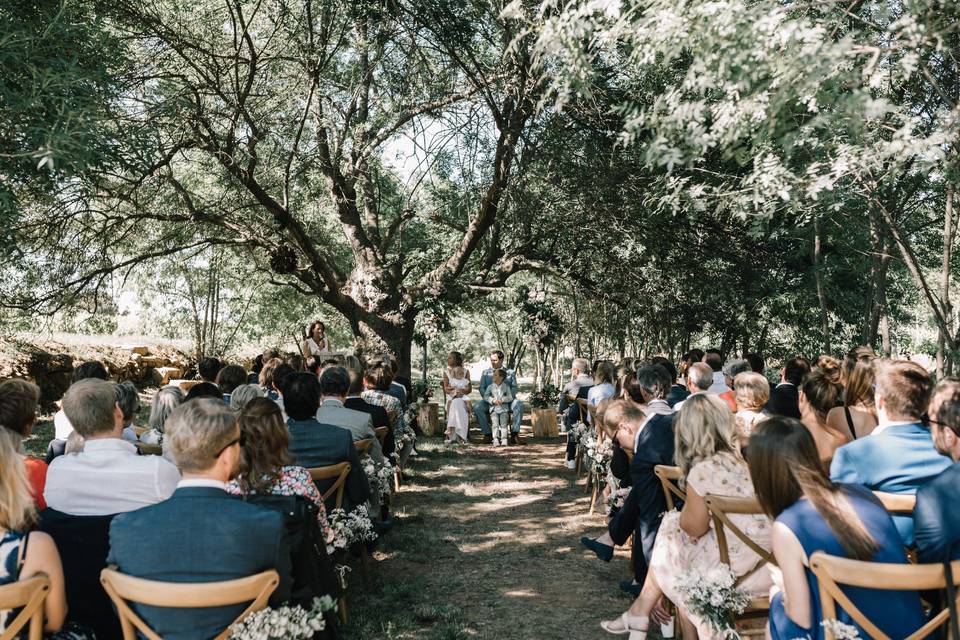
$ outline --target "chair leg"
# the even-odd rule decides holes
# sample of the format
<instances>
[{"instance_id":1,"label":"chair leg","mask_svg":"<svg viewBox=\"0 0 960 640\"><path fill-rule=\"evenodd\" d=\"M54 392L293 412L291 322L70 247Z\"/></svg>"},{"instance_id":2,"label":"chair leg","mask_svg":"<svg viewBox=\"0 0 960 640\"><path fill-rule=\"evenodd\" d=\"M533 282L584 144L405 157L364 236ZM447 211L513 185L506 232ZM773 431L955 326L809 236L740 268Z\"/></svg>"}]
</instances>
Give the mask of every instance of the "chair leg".
<instances>
[{"instance_id":1,"label":"chair leg","mask_svg":"<svg viewBox=\"0 0 960 640\"><path fill-rule=\"evenodd\" d=\"M591 496L591 500L589 514L591 517L594 513L598 492L598 487L599 483L594 482Z\"/></svg>"},{"instance_id":2,"label":"chair leg","mask_svg":"<svg viewBox=\"0 0 960 640\"><path fill-rule=\"evenodd\" d=\"M347 599L345 595L340 598L339 602L338 611L341 622L343 625L347 625L348 615L348 610Z\"/></svg>"},{"instance_id":3,"label":"chair leg","mask_svg":"<svg viewBox=\"0 0 960 640\"><path fill-rule=\"evenodd\" d=\"M394 479L394 491L399 492L401 484L401 470L399 466L395 468Z\"/></svg>"}]
</instances>

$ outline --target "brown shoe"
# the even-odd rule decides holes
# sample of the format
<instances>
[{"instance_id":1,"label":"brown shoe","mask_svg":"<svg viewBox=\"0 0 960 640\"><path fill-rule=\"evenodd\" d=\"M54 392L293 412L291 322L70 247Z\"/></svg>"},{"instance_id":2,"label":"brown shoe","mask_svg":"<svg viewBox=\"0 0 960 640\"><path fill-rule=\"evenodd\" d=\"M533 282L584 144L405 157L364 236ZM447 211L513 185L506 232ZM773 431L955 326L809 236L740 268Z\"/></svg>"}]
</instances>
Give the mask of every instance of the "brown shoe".
<instances>
[{"instance_id":1,"label":"brown shoe","mask_svg":"<svg viewBox=\"0 0 960 640\"><path fill-rule=\"evenodd\" d=\"M482 444L491 444L493 443L493 439L492 435L484 435L483 437Z\"/></svg>"}]
</instances>

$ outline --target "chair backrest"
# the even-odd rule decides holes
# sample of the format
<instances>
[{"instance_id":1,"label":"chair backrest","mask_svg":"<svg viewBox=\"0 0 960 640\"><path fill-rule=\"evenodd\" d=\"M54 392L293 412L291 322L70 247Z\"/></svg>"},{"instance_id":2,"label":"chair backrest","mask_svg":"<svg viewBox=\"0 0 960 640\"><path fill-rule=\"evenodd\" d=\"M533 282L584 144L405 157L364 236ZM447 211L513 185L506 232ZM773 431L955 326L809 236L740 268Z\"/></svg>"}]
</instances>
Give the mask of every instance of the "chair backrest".
<instances>
[{"instance_id":1,"label":"chair backrest","mask_svg":"<svg viewBox=\"0 0 960 640\"><path fill-rule=\"evenodd\" d=\"M117 609L120 618L125 640L136 640L138 631L149 640L162 640L131 607L129 602L159 607L182 609L186 608L219 607L250 602L249 606L234 620L234 624L266 606L269 598L279 583L279 575L274 569L240 579L207 583L178 583L153 581L126 575L108 568L101 572L101 582ZM214 639L225 640L230 634L229 626Z\"/></svg>"},{"instance_id":2,"label":"chair backrest","mask_svg":"<svg viewBox=\"0 0 960 640\"><path fill-rule=\"evenodd\" d=\"M50 582L47 576L42 573L26 579L17 581L0 587L0 610L22 609L0 634L0 640L11 640L17 637L20 631L29 623L28 640L38 640L42 638L44 622L44 613L43 604L50 590Z\"/></svg>"},{"instance_id":3,"label":"chair backrest","mask_svg":"<svg viewBox=\"0 0 960 640\"><path fill-rule=\"evenodd\" d=\"M663 492L665 497L668 510L673 510L675 506L674 496L683 501L687 500L685 492L679 488L679 481L683 478L682 473L678 467L666 465L656 465L654 468L654 473L660 480Z\"/></svg>"},{"instance_id":4,"label":"chair backrest","mask_svg":"<svg viewBox=\"0 0 960 640\"><path fill-rule=\"evenodd\" d=\"M896 494L877 491L873 491L874 495L878 498L886 510L891 514L912 515L916 502L916 496L912 494Z\"/></svg>"},{"instance_id":5,"label":"chair backrest","mask_svg":"<svg viewBox=\"0 0 960 640\"><path fill-rule=\"evenodd\" d=\"M342 462L337 464L321 467L317 467L308 469L314 482L318 482L324 480L335 479L335 482L326 489L323 494L323 500L325 501L335 494L335 508L341 508L342 506L346 480L351 469L351 464L348 462Z\"/></svg>"},{"instance_id":6,"label":"chair backrest","mask_svg":"<svg viewBox=\"0 0 960 640\"><path fill-rule=\"evenodd\" d=\"M389 433L389 427L383 426L374 429L377 438L382 448L383 447L387 436Z\"/></svg>"},{"instance_id":7,"label":"chair backrest","mask_svg":"<svg viewBox=\"0 0 960 640\"><path fill-rule=\"evenodd\" d=\"M874 589L914 591L929 591L945 589L946 581L943 563L920 565L866 562L837 557L818 551L813 554L810 560L810 567L818 579L823 620L833 620L837 618L837 604L872 638L879 640L892 640L859 610L841 589L841 585ZM903 640L918 640L932 635L933 631L949 621L950 612L948 607L934 616L924 625ZM954 561L951 565L955 583L960 582L960 561ZM825 640L836 640L828 624L825 628Z\"/></svg>"},{"instance_id":8,"label":"chair backrest","mask_svg":"<svg viewBox=\"0 0 960 640\"><path fill-rule=\"evenodd\" d=\"M354 442L355 447L357 451L360 456L368 455L375 439L371 438L366 438Z\"/></svg>"},{"instance_id":9,"label":"chair backrest","mask_svg":"<svg viewBox=\"0 0 960 640\"><path fill-rule=\"evenodd\" d=\"M729 516L734 514L747 515L765 515L756 498L742 498L707 494L704 499L713 520L715 533L717 538L721 562L730 566L729 548L726 535L728 529L738 538L760 557L758 562L747 572L737 577L736 585L740 584L767 564L777 565L772 552L761 546L732 521Z\"/></svg>"},{"instance_id":10,"label":"chair backrest","mask_svg":"<svg viewBox=\"0 0 960 640\"><path fill-rule=\"evenodd\" d=\"M150 444L141 442L136 445L141 455L162 455L162 446L158 444Z\"/></svg>"}]
</instances>

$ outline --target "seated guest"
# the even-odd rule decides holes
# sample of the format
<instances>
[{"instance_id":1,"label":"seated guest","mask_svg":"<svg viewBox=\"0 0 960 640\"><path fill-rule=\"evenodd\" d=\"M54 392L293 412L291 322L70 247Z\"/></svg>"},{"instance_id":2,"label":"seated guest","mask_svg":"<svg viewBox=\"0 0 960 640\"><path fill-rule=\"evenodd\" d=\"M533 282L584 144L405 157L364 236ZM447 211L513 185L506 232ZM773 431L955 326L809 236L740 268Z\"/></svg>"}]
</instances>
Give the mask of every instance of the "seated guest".
<instances>
[{"instance_id":1,"label":"seated guest","mask_svg":"<svg viewBox=\"0 0 960 640\"><path fill-rule=\"evenodd\" d=\"M287 423L290 434L289 450L298 466L309 468L333 465L342 462L350 462L351 468L345 484L344 507L351 510L354 506L366 503L371 498L371 491L350 432L335 425L319 423L315 418L320 405L320 385L316 375L303 372L290 375L286 380L284 390L284 403L289 416ZM318 484L318 489L323 493L333 480Z\"/></svg>"},{"instance_id":2,"label":"seated guest","mask_svg":"<svg viewBox=\"0 0 960 640\"><path fill-rule=\"evenodd\" d=\"M496 349L488 353L491 366L482 372L478 386L482 398L473 404L473 412L483 435L483 444L489 444L493 442L490 416L491 404L482 397L483 392L493 384L493 375L496 370L502 370L506 376L505 380L513 399L510 405L512 420L510 431L510 444L522 444L518 439L523 413L523 403L517 396L518 387L515 372L505 367L503 351Z\"/></svg>"},{"instance_id":3,"label":"seated guest","mask_svg":"<svg viewBox=\"0 0 960 640\"><path fill-rule=\"evenodd\" d=\"M246 383L247 379L247 373L245 369L238 365L227 365L221 369L216 378L216 384L219 388L223 396L223 400L229 404L231 400L231 395L237 387Z\"/></svg>"},{"instance_id":4,"label":"seated guest","mask_svg":"<svg viewBox=\"0 0 960 640\"><path fill-rule=\"evenodd\" d=\"M207 357L202 359L198 365L198 372L201 378L204 382L215 383L218 374L223 367L223 365L220 360L214 357Z\"/></svg>"},{"instance_id":5,"label":"seated guest","mask_svg":"<svg viewBox=\"0 0 960 640\"><path fill-rule=\"evenodd\" d=\"M711 368L712 374L712 383L707 392L716 395L722 395L732 390L726 383L726 378L723 372L723 367L724 361L722 355L718 350L712 349L708 349L704 355L703 362Z\"/></svg>"},{"instance_id":6,"label":"seated guest","mask_svg":"<svg viewBox=\"0 0 960 640\"><path fill-rule=\"evenodd\" d=\"M670 391L666 399L668 404L673 407L679 402L683 400L689 395L689 391L684 385L677 382L678 376L677 369L672 361L662 356L657 356L651 359L651 363L660 365L670 374L672 382Z\"/></svg>"},{"instance_id":7,"label":"seated guest","mask_svg":"<svg viewBox=\"0 0 960 640\"><path fill-rule=\"evenodd\" d=\"M284 364L278 356L265 361L258 378L259 385L263 388L266 393L268 398L276 401L279 397L278 386L274 380L274 374L277 368Z\"/></svg>"},{"instance_id":8,"label":"seated guest","mask_svg":"<svg viewBox=\"0 0 960 640\"><path fill-rule=\"evenodd\" d=\"M290 366L294 372L301 372L305 371L305 357L298 354L290 354L284 358L284 363Z\"/></svg>"},{"instance_id":9,"label":"seated guest","mask_svg":"<svg viewBox=\"0 0 960 640\"><path fill-rule=\"evenodd\" d=\"M344 356L343 366L349 371L363 372L363 367L359 358L351 353ZM412 397L412 393L408 387L410 386L402 381L409 380L398 376L394 380L402 384L408 392L408 397Z\"/></svg>"},{"instance_id":10,"label":"seated guest","mask_svg":"<svg viewBox=\"0 0 960 640\"><path fill-rule=\"evenodd\" d=\"M869 437L859 439L837 449L830 467L830 478L837 483L862 484L874 491L902 494L915 494L918 489L950 466L950 460L936 452L930 433L924 426L921 418L927 409L932 388L930 376L922 366L906 360L877 362L875 400L879 424ZM895 516L894 520L906 547L913 545L913 519L908 516Z\"/></svg>"},{"instance_id":11,"label":"seated guest","mask_svg":"<svg viewBox=\"0 0 960 640\"><path fill-rule=\"evenodd\" d=\"M187 392L184 401L188 402L195 399L204 398L211 398L218 399L222 401L223 395L220 391L219 387L215 384L210 382L202 382L192 386Z\"/></svg>"},{"instance_id":12,"label":"seated guest","mask_svg":"<svg viewBox=\"0 0 960 640\"><path fill-rule=\"evenodd\" d=\"M734 388L734 380L739 373L750 371L749 363L743 359L733 359L727 361L723 367L723 372L725 384L729 390L721 394L718 394L720 398L725 401L735 414L738 409L736 402L736 394Z\"/></svg>"},{"instance_id":13,"label":"seated guest","mask_svg":"<svg viewBox=\"0 0 960 640\"><path fill-rule=\"evenodd\" d=\"M348 409L366 413L370 416L374 430L383 427L390 429L384 441L382 449L385 456L395 452L395 441L387 412L382 406L377 406L367 402L360 396L363 390L363 374L358 370L348 369L348 373L350 384L347 395L343 404Z\"/></svg>"},{"instance_id":14,"label":"seated guest","mask_svg":"<svg viewBox=\"0 0 960 640\"><path fill-rule=\"evenodd\" d=\"M4 497L0 502L0 586L7 585L42 574L50 580L50 589L45 597L43 607L44 631L53 632L60 630L67 613L64 578L59 553L51 537L44 532L32 531L36 518L36 512L30 484L19 453L22 437L10 428L0 428L0 493ZM0 610L0 630L15 617L13 613Z\"/></svg>"},{"instance_id":15,"label":"seated guest","mask_svg":"<svg viewBox=\"0 0 960 640\"><path fill-rule=\"evenodd\" d=\"M616 390L614 383L614 368L612 363L608 361L603 361L598 365L594 374L593 384L588 391L587 398L588 404L596 408L601 401L613 397ZM587 418L588 424L592 421L588 412Z\"/></svg>"},{"instance_id":16,"label":"seated guest","mask_svg":"<svg viewBox=\"0 0 960 640\"><path fill-rule=\"evenodd\" d=\"M870 434L877 425L876 411L874 399L874 364L876 357L872 349L868 347L857 347L847 354L841 372L841 383L844 387L844 399L843 406L832 409L827 417L827 424L837 430L848 432L853 440Z\"/></svg>"},{"instance_id":17,"label":"seated guest","mask_svg":"<svg viewBox=\"0 0 960 640\"><path fill-rule=\"evenodd\" d=\"M603 628L612 633L646 631L650 614L664 595L681 610L681 619L693 625L684 627L683 637L711 637L711 629L708 622L684 606L683 595L678 589L677 578L690 571L706 574L721 563L719 548L704 497L711 494L742 498L755 497L747 465L740 453L738 429L726 403L713 394L700 394L686 402L674 421L676 436L675 461L685 479L686 498L682 511L673 510L664 517L657 534L651 561L651 567L640 595L629 609L618 619L602 623ZM770 521L765 515L731 514L731 521L762 548L770 549ZM730 567L737 576L749 573L760 557L735 535L728 539ZM753 597L765 596L771 585L769 571L761 570L750 574L739 586Z\"/></svg>"},{"instance_id":18,"label":"seated guest","mask_svg":"<svg viewBox=\"0 0 960 640\"><path fill-rule=\"evenodd\" d=\"M122 435L123 439L135 443L140 440L134 428L134 420L140 407L139 393L132 381L125 381L121 383L116 383L114 387L117 404L122 412L124 427Z\"/></svg>"},{"instance_id":19,"label":"seated guest","mask_svg":"<svg viewBox=\"0 0 960 640\"><path fill-rule=\"evenodd\" d=\"M37 409L41 390L34 384L25 380L13 379L0 383L0 427L11 431L19 439L18 452L22 451L22 440L30 436L36 423ZM46 507L43 495L48 467L45 461L39 458L20 453L31 489L32 495L38 509L42 509Z\"/></svg>"},{"instance_id":20,"label":"seated guest","mask_svg":"<svg viewBox=\"0 0 960 640\"><path fill-rule=\"evenodd\" d=\"M585 358L575 358L571 364L570 379L562 389L557 410L562 416L562 423L564 431L569 430L575 422L580 421L581 410L576 400L579 396L580 390L584 388L589 389L593 384L593 378L590 373L590 364Z\"/></svg>"},{"instance_id":21,"label":"seated guest","mask_svg":"<svg viewBox=\"0 0 960 640\"><path fill-rule=\"evenodd\" d=\"M750 435L757 424L768 417L763 411L770 394L769 383L763 375L749 370L736 375L733 381L736 404L738 408L735 418L742 444L745 445L749 439Z\"/></svg>"},{"instance_id":22,"label":"seated guest","mask_svg":"<svg viewBox=\"0 0 960 640\"><path fill-rule=\"evenodd\" d=\"M75 431L62 407L54 416L55 435L48 447L46 461L47 465L57 456L62 455L65 451L67 439ZM74 369L71 381L71 385L83 379L92 379L109 380L109 374L102 363L94 361L84 363Z\"/></svg>"},{"instance_id":23,"label":"seated guest","mask_svg":"<svg viewBox=\"0 0 960 640\"><path fill-rule=\"evenodd\" d=\"M172 494L180 477L177 467L161 456L139 456L135 445L122 439L123 415L117 403L113 384L102 380L88 379L72 385L64 396L63 405L70 422L86 443L83 452L59 456L49 466L44 494L48 506L63 513L80 516L113 514L130 511L165 500Z\"/></svg>"},{"instance_id":24,"label":"seated guest","mask_svg":"<svg viewBox=\"0 0 960 640\"><path fill-rule=\"evenodd\" d=\"M758 353L748 353L744 355L744 359L748 361L753 372L763 375L765 370L765 365L764 360Z\"/></svg>"},{"instance_id":25,"label":"seated guest","mask_svg":"<svg viewBox=\"0 0 960 640\"><path fill-rule=\"evenodd\" d=\"M708 393L708 389L713 385L713 371L706 363L696 362L690 365L687 370L686 385L689 392L688 397L699 394ZM685 400L681 400L671 407L676 411L680 411Z\"/></svg>"},{"instance_id":26,"label":"seated guest","mask_svg":"<svg viewBox=\"0 0 960 640\"><path fill-rule=\"evenodd\" d=\"M770 600L769 635L776 640L824 638L823 615L817 578L809 568L809 559L817 550L836 556L874 562L907 564L902 540L889 515L872 493L862 486L833 483L826 477L816 444L809 431L798 421L782 417L773 417L758 426L751 439L748 463L759 504L775 522L773 529L773 552L779 566L773 581L783 588ZM889 638L905 638L925 623L925 617L917 592L845 588L844 592L854 605ZM838 621L854 624L847 614L838 606ZM858 629L862 637L871 637L862 629Z\"/></svg>"},{"instance_id":27,"label":"seated guest","mask_svg":"<svg viewBox=\"0 0 960 640\"><path fill-rule=\"evenodd\" d=\"M802 422L813 436L822 460L829 465L837 449L851 441L851 437L845 429L837 430L826 423L829 412L841 404L842 388L834 377L820 369L814 369L804 380L799 389L798 401Z\"/></svg>"},{"instance_id":28,"label":"seated guest","mask_svg":"<svg viewBox=\"0 0 960 640\"><path fill-rule=\"evenodd\" d=\"M766 411L772 415L780 415L800 419L798 388L810 370L810 366L806 360L800 357L794 357L786 362L781 372L781 382L771 391L770 398L766 406Z\"/></svg>"},{"instance_id":29,"label":"seated guest","mask_svg":"<svg viewBox=\"0 0 960 640\"><path fill-rule=\"evenodd\" d=\"M364 374L364 390L361 394L361 398L368 403L385 409L391 418L391 429L395 438L400 436L407 431L408 427L400 401L394 396L388 393L392 379L392 374L389 368L382 363L369 366ZM405 467L408 458L414 446L410 441L402 444L398 441L397 445L400 467Z\"/></svg>"},{"instance_id":30,"label":"seated guest","mask_svg":"<svg viewBox=\"0 0 960 640\"><path fill-rule=\"evenodd\" d=\"M345 367L335 366L325 369L319 379L321 395L321 403L316 415L317 421L324 424L330 424L343 428L350 432L354 441L372 439L372 445L368 453L374 461L382 464L384 460L383 453L372 424L372 419L369 414L346 408L344 404L349 387L349 376Z\"/></svg>"},{"instance_id":31,"label":"seated guest","mask_svg":"<svg viewBox=\"0 0 960 640\"><path fill-rule=\"evenodd\" d=\"M326 540L329 530L324 502L308 471L302 467L294 465L289 450L290 436L279 409L275 403L264 397L252 398L240 411L238 422L242 439L238 475L226 485L226 492L236 495L264 494L291 496L299 495L313 502L318 508L317 519Z\"/></svg>"},{"instance_id":32,"label":"seated guest","mask_svg":"<svg viewBox=\"0 0 960 640\"><path fill-rule=\"evenodd\" d=\"M941 381L935 389L929 408L929 420L933 441L938 451L949 459L953 464L940 474L918 489L914 515L915 533L918 561L922 563L938 563L943 561L960 559L960 512L957 508L957 497L960 490L960 437L960 380L948 378Z\"/></svg>"},{"instance_id":33,"label":"seated guest","mask_svg":"<svg viewBox=\"0 0 960 640\"><path fill-rule=\"evenodd\" d=\"M255 384L244 384L235 388L231 394L229 403L232 409L240 411L245 407L248 402L256 398L261 398L265 397L265 393L259 385Z\"/></svg>"},{"instance_id":34,"label":"seated guest","mask_svg":"<svg viewBox=\"0 0 960 640\"><path fill-rule=\"evenodd\" d=\"M380 358L390 371L391 375L391 383L387 393L397 398L401 403L401 405L405 410L409 402L408 399L408 392L405 386L397 379L399 367L399 362L397 358L390 354L383 354Z\"/></svg>"},{"instance_id":35,"label":"seated guest","mask_svg":"<svg viewBox=\"0 0 960 640\"><path fill-rule=\"evenodd\" d=\"M305 360L305 368L306 372L315 374L315 375L319 376L323 367L324 360L322 356L314 355L310 355Z\"/></svg>"},{"instance_id":36,"label":"seated guest","mask_svg":"<svg viewBox=\"0 0 960 640\"><path fill-rule=\"evenodd\" d=\"M163 502L115 517L110 528L110 551L108 562L125 574L149 580L189 583L214 582L236 579L273 569L279 573L280 583L269 599L271 606L277 606L289 599L291 576L290 556L282 514L241 501L225 491L226 483L237 474L242 438L235 413L220 400L204 398L180 405L167 422L167 437L184 476L171 497ZM136 611L160 637L184 640L198 640L212 638L228 627L247 605L181 609L133 605Z\"/></svg>"},{"instance_id":37,"label":"seated guest","mask_svg":"<svg viewBox=\"0 0 960 640\"><path fill-rule=\"evenodd\" d=\"M151 430L160 436L164 433L166 421L175 408L185 401L185 396L181 390L176 387L168 386L157 391L152 401L150 415L148 419L148 425Z\"/></svg>"},{"instance_id":38,"label":"seated guest","mask_svg":"<svg viewBox=\"0 0 960 640\"><path fill-rule=\"evenodd\" d=\"M630 467L631 491L625 499L624 506L608 527L609 540L603 537L595 542L585 538L580 541L605 561L609 561L613 551L610 540L619 545L624 543L630 534L634 533L633 557L634 579L632 591L638 591L646 577L655 539L662 515L666 510L666 503L659 480L653 471L656 465L674 465L674 437L673 426L674 412L664 400L671 385L669 374L660 365L647 365L638 369L636 383L642 391L647 409L646 417L635 409L627 413L626 428L636 434L631 445L634 452ZM620 585L630 592L630 585Z\"/></svg>"}]
</instances>

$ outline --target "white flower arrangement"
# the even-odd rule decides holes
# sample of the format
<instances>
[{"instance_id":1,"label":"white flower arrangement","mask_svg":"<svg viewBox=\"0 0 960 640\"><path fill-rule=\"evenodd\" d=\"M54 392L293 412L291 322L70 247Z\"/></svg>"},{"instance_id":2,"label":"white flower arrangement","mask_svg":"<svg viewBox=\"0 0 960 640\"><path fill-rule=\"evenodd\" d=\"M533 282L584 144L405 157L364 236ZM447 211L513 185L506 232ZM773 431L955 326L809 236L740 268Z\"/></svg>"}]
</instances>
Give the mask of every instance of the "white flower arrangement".
<instances>
[{"instance_id":1,"label":"white flower arrangement","mask_svg":"<svg viewBox=\"0 0 960 640\"><path fill-rule=\"evenodd\" d=\"M376 487L379 493L381 503L390 498L394 474L394 467L385 459L382 464L378 464L368 455L361 457L361 465L371 487Z\"/></svg>"},{"instance_id":2,"label":"white flower arrangement","mask_svg":"<svg viewBox=\"0 0 960 640\"><path fill-rule=\"evenodd\" d=\"M300 606L284 606L276 609L266 608L249 616L242 621L230 627L230 638L237 640L305 640L313 637L316 633L325 629L326 623L324 616L326 612L336 610L337 604L329 595L314 599L311 608L307 610Z\"/></svg>"},{"instance_id":3,"label":"white flower arrangement","mask_svg":"<svg viewBox=\"0 0 960 640\"><path fill-rule=\"evenodd\" d=\"M732 623L731 614L742 613L751 600L747 592L735 586L736 577L728 565L722 563L704 574L696 571L688 571L678 576L677 585L684 607L702 617L723 639L739 639L740 637Z\"/></svg>"},{"instance_id":4,"label":"white flower arrangement","mask_svg":"<svg viewBox=\"0 0 960 640\"><path fill-rule=\"evenodd\" d=\"M828 619L821 623L823 627L831 632L836 640L861 640L859 630L856 626L844 623L836 619Z\"/></svg>"},{"instance_id":5,"label":"white flower arrangement","mask_svg":"<svg viewBox=\"0 0 960 640\"><path fill-rule=\"evenodd\" d=\"M606 515L609 516L612 514L614 509L622 509L626 497L630 491L630 487L625 487L623 488L616 488L611 490L606 503Z\"/></svg>"},{"instance_id":6,"label":"white flower arrangement","mask_svg":"<svg viewBox=\"0 0 960 640\"><path fill-rule=\"evenodd\" d=\"M613 453L613 448L612 441L608 439L598 443L595 435L591 433L592 437L586 452L593 471L599 481L606 479Z\"/></svg>"},{"instance_id":7,"label":"white flower arrangement","mask_svg":"<svg viewBox=\"0 0 960 640\"><path fill-rule=\"evenodd\" d=\"M358 543L363 543L376 540L377 536L365 505L360 505L348 513L343 509L334 509L328 515L330 526L330 532L326 540L327 553L331 555L340 550L344 550Z\"/></svg>"}]
</instances>

